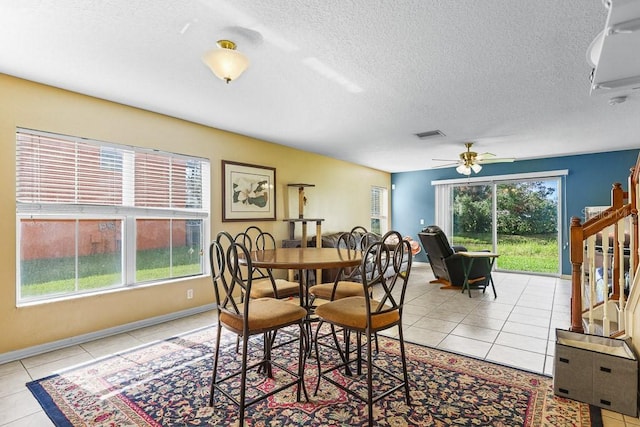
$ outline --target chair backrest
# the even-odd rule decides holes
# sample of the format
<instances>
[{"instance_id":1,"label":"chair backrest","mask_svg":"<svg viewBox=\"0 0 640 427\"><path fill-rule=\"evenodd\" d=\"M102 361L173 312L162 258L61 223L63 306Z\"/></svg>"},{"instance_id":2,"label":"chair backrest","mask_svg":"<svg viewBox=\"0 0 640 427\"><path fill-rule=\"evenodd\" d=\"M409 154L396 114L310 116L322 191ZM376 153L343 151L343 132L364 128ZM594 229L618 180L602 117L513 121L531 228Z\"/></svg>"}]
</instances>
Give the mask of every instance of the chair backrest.
<instances>
[{"instance_id":1,"label":"chair backrest","mask_svg":"<svg viewBox=\"0 0 640 427\"><path fill-rule=\"evenodd\" d=\"M379 241L373 243L367 247L363 255L362 268L371 268L370 272L363 277L363 284L365 288L366 307L370 323L371 316L397 310L402 311L413 258L410 244L407 240L403 240L401 234L396 231L391 231L383 235ZM373 297L378 303L372 306L371 301ZM394 241L396 244L388 244L387 241ZM392 269L393 274L388 274L388 269ZM367 267L367 263L371 263L371 267Z\"/></svg>"},{"instance_id":2,"label":"chair backrest","mask_svg":"<svg viewBox=\"0 0 640 427\"><path fill-rule=\"evenodd\" d=\"M431 225L423 229L422 233L430 237L428 245L431 250L434 254L438 253L442 258L446 258L452 255L454 252L445 234L441 228L435 225ZM431 251L427 248L424 249L429 253Z\"/></svg>"},{"instance_id":3,"label":"chair backrest","mask_svg":"<svg viewBox=\"0 0 640 427\"><path fill-rule=\"evenodd\" d=\"M450 279L448 270L444 260L454 254L454 252L449 243L444 232L437 226L433 225L426 228L421 232L417 234L425 251L434 274L438 278L442 278L449 281Z\"/></svg>"},{"instance_id":4,"label":"chair backrest","mask_svg":"<svg viewBox=\"0 0 640 427\"><path fill-rule=\"evenodd\" d=\"M366 234L369 232L365 227L361 226L356 226L352 228L350 232L354 234L357 233L361 234L362 235Z\"/></svg>"},{"instance_id":5,"label":"chair backrest","mask_svg":"<svg viewBox=\"0 0 640 427\"><path fill-rule=\"evenodd\" d=\"M267 250L276 248L276 241L274 237L271 233L267 232L260 232L255 239L255 250Z\"/></svg>"},{"instance_id":6,"label":"chair backrest","mask_svg":"<svg viewBox=\"0 0 640 427\"><path fill-rule=\"evenodd\" d=\"M344 259L354 259L362 253L362 250L360 244L361 241L359 236L353 232L345 232L340 235L336 244L335 245L340 257ZM355 267L342 267L339 271L335 278L335 282L342 281L360 281L360 266Z\"/></svg>"},{"instance_id":7,"label":"chair backrest","mask_svg":"<svg viewBox=\"0 0 640 427\"><path fill-rule=\"evenodd\" d=\"M240 309L239 304L243 303L244 284L239 287L240 293L235 288L239 285L233 279L233 275L229 269L228 258L228 253L234 244L233 237L226 232L222 232L217 235L215 240L210 244L209 251L209 260L211 269L215 295L217 303L218 312L224 311L236 315L240 315Z\"/></svg>"},{"instance_id":8,"label":"chair backrest","mask_svg":"<svg viewBox=\"0 0 640 427\"><path fill-rule=\"evenodd\" d=\"M235 241L243 244L249 251L275 249L276 247L276 241L274 237L271 233L263 231L258 226L250 226L245 231L240 233L236 236ZM253 269L252 276L255 281L257 279L270 278L273 283L274 279L270 269L265 269L254 267ZM274 282L274 292L276 292Z\"/></svg>"},{"instance_id":9,"label":"chair backrest","mask_svg":"<svg viewBox=\"0 0 640 427\"><path fill-rule=\"evenodd\" d=\"M260 232L255 239L255 251L261 251L275 249L276 247L276 241L273 235L268 232ZM275 277L274 277L271 269L264 269L254 267L252 277L254 280L259 279L269 279L271 283L274 297L279 298Z\"/></svg>"},{"instance_id":10,"label":"chair backrest","mask_svg":"<svg viewBox=\"0 0 640 427\"><path fill-rule=\"evenodd\" d=\"M250 251L255 250L256 241L259 235L263 233L263 232L259 227L255 226L249 226L243 231L239 233L235 236L235 241L236 241L242 244Z\"/></svg>"},{"instance_id":11,"label":"chair backrest","mask_svg":"<svg viewBox=\"0 0 640 427\"><path fill-rule=\"evenodd\" d=\"M360 248L363 252L371 244L381 240L381 235L378 234L374 232L368 232L364 234L363 234L360 239Z\"/></svg>"},{"instance_id":12,"label":"chair backrest","mask_svg":"<svg viewBox=\"0 0 640 427\"><path fill-rule=\"evenodd\" d=\"M209 256L215 293L219 312L225 312L236 318L247 317L250 301L247 297L251 290L252 280L251 275L246 273L252 269L250 253L242 243L234 241L232 236L225 232L220 232L210 246ZM246 259L246 266L238 262L241 256Z\"/></svg>"}]
</instances>

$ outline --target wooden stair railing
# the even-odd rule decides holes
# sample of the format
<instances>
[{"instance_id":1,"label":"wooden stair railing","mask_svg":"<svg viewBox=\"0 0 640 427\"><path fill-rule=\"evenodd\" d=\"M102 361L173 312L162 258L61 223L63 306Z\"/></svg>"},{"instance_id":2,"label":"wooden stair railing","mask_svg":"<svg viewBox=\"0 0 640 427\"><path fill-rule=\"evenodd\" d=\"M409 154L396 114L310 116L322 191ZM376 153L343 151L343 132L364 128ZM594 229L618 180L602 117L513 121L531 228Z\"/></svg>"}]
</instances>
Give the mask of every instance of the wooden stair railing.
<instances>
[{"instance_id":1,"label":"wooden stair railing","mask_svg":"<svg viewBox=\"0 0 640 427\"><path fill-rule=\"evenodd\" d=\"M611 321L608 301L617 301L618 313L615 321L620 329L624 329L625 291L625 281L630 285L635 281L633 276L638 265L639 256L638 247L639 236L638 231L638 215L640 196L639 176L640 172L640 155L631 171L628 182L628 192L624 191L620 183L613 184L611 195L611 206L602 212L581 224L580 218L572 217L570 228L570 257L572 268L571 324L570 331L584 333L583 314L588 309L589 333L593 333L594 307L603 305L603 331L606 336L611 334L607 325ZM595 243L597 234L601 234L602 271L603 277L602 296L596 295L597 284L595 270ZM628 250L629 256L628 276L625 276L625 236L629 234ZM610 270L612 287L610 296L608 286ZM612 235L612 247L610 251L609 244L609 235ZM589 262L585 267L585 251ZM612 252L612 261L609 265L609 253ZM618 329L614 334L621 334Z\"/></svg>"}]
</instances>

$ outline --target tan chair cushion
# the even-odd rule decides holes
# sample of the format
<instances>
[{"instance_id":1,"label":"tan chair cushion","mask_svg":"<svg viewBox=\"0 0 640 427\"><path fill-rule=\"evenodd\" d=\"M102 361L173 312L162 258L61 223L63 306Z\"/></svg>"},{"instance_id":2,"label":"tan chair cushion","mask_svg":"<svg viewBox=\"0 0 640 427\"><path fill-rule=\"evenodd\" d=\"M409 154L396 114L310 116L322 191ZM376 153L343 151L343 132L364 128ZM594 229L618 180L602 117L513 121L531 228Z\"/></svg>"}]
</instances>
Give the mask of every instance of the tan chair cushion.
<instances>
[{"instance_id":1,"label":"tan chair cushion","mask_svg":"<svg viewBox=\"0 0 640 427\"><path fill-rule=\"evenodd\" d=\"M364 288L361 283L346 281L339 281L336 286L336 292L334 298L335 300L353 296L364 296ZM324 283L313 286L309 289L309 293L317 298L330 300L334 287L334 283Z\"/></svg>"},{"instance_id":2,"label":"tan chair cushion","mask_svg":"<svg viewBox=\"0 0 640 427\"><path fill-rule=\"evenodd\" d=\"M317 316L336 325L361 330L365 330L367 322L366 307L366 301L365 297L349 297L338 300L332 301L317 307L315 312ZM391 326L400 319L398 309L390 312L378 314L372 314L372 330L380 330ZM374 300L369 300L373 311L380 302Z\"/></svg>"},{"instance_id":3,"label":"tan chair cushion","mask_svg":"<svg viewBox=\"0 0 640 427\"><path fill-rule=\"evenodd\" d=\"M271 298L261 298L250 300L248 326L249 334L270 330L296 322L302 319L307 315L307 311L298 305L283 300L279 300ZM243 329L243 320L242 316L224 311L220 313L220 322L227 327L237 333L242 333ZM241 314L244 309L243 305L238 305Z\"/></svg>"},{"instance_id":4,"label":"tan chair cushion","mask_svg":"<svg viewBox=\"0 0 640 427\"><path fill-rule=\"evenodd\" d=\"M269 278L252 281L251 294L250 293L251 298L261 298L268 297L275 298L272 284ZM287 298L299 294L299 284L295 282L291 282L283 279L275 279L276 287L278 291L278 298Z\"/></svg>"}]
</instances>

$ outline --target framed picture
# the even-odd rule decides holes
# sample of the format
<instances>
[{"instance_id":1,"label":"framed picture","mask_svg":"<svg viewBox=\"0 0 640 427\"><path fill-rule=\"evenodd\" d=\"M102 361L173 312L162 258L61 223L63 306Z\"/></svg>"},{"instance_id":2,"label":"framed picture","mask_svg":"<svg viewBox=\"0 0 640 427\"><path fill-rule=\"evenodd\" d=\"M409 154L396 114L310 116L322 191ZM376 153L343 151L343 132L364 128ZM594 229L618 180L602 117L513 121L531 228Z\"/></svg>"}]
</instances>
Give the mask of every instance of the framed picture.
<instances>
[{"instance_id":1,"label":"framed picture","mask_svg":"<svg viewBox=\"0 0 640 427\"><path fill-rule=\"evenodd\" d=\"M230 221L271 220L276 220L275 168L228 161L222 160L222 174L223 195L222 206L223 212L222 221Z\"/></svg>"}]
</instances>

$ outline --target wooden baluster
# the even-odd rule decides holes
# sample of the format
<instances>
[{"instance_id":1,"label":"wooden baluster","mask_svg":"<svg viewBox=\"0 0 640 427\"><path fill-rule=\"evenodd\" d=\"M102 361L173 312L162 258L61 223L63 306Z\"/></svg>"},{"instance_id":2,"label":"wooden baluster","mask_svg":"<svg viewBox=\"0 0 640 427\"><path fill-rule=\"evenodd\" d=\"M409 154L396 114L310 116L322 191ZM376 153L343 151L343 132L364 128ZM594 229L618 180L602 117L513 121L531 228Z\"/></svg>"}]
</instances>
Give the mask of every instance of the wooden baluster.
<instances>
[{"instance_id":1,"label":"wooden baluster","mask_svg":"<svg viewBox=\"0 0 640 427\"><path fill-rule=\"evenodd\" d=\"M624 272L624 246L626 218L623 218L616 223L617 231L618 276L614 279L618 282L618 287L620 295L619 300L619 308L620 312L618 330L625 330L625 320L623 315L625 308L626 299L624 287L625 283Z\"/></svg>"},{"instance_id":2,"label":"wooden baluster","mask_svg":"<svg viewBox=\"0 0 640 427\"><path fill-rule=\"evenodd\" d=\"M572 266L572 283L571 306L571 325L570 329L572 332L583 333L582 314L583 289L582 285L583 281L582 266L584 254L584 246L583 231L580 222L580 218L572 216L570 230L570 258Z\"/></svg>"},{"instance_id":3,"label":"wooden baluster","mask_svg":"<svg viewBox=\"0 0 640 427\"><path fill-rule=\"evenodd\" d=\"M629 229L630 236L629 245L629 280L630 292L631 290L631 286L634 282L635 274L637 266L637 257L633 254L637 254L638 248L637 234L638 228L638 218L637 213L631 215L630 221L631 223Z\"/></svg>"},{"instance_id":4,"label":"wooden baluster","mask_svg":"<svg viewBox=\"0 0 640 427\"><path fill-rule=\"evenodd\" d=\"M588 333L592 334L595 333L594 312L594 308L597 302L596 288L597 282L595 279L596 274L595 261L595 236L591 236L587 238L587 254L589 274L588 281L589 296L588 315Z\"/></svg>"},{"instance_id":5,"label":"wooden baluster","mask_svg":"<svg viewBox=\"0 0 640 427\"><path fill-rule=\"evenodd\" d=\"M609 310L609 270L610 266L609 243L609 234L613 231L613 227L608 227L601 231L602 268L603 270L603 286L602 286L604 310L603 311L603 336L609 336L611 332Z\"/></svg>"}]
</instances>

